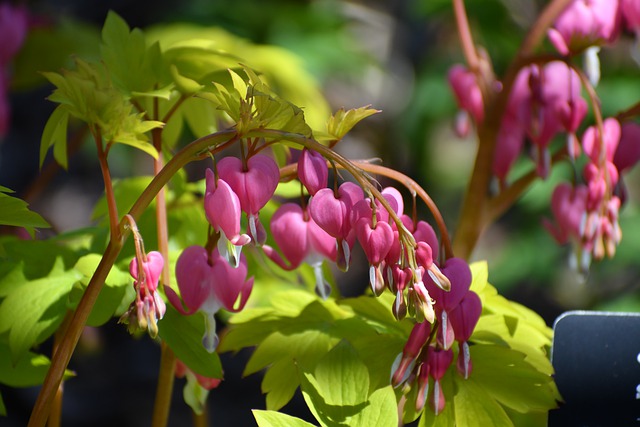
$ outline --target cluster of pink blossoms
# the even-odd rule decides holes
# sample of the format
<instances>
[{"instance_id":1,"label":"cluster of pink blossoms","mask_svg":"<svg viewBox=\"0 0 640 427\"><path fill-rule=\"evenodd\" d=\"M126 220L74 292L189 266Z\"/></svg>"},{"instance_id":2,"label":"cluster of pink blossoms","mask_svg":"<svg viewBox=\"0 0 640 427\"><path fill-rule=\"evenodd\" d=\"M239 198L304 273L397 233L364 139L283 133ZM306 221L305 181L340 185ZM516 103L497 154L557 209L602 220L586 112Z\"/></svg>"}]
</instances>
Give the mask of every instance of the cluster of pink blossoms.
<instances>
[{"instance_id":1,"label":"cluster of pink blossoms","mask_svg":"<svg viewBox=\"0 0 640 427\"><path fill-rule=\"evenodd\" d=\"M451 258L444 263L442 271L450 280L451 289L448 293L438 287L431 281L427 281L427 289L437 302L435 309L438 322L433 324L426 322L416 323L402 352L396 359L392 368L391 382L394 387L416 383L418 390L415 406L418 411L422 410L428 398L431 407L437 415L445 408L445 397L441 387L440 381L453 361L454 356L452 346L454 342L458 342L458 354L456 367L459 374L467 380L472 370L472 364L468 342L479 319L482 311L482 305L479 296L469 289L472 281L472 275L466 262L458 258ZM433 385L430 394L429 385L430 377Z\"/></svg>"},{"instance_id":2,"label":"cluster of pink blossoms","mask_svg":"<svg viewBox=\"0 0 640 427\"><path fill-rule=\"evenodd\" d=\"M632 139L637 133L638 125L632 122L621 124L613 117L604 121L601 133L596 126L588 127L580 140L576 135L587 113L587 101L581 96L582 83L577 72L563 61L555 60L541 64L531 64L520 69L509 92L505 110L497 135L492 171L503 187L507 185L507 177L514 163L526 147L526 141L531 146L538 176L546 178L551 167L550 143L560 134L567 135L567 155L573 162L583 152L588 159L583 172L584 184L561 183L554 192L551 203L557 226L547 222L546 226L559 243L573 242L575 246L574 266L583 271L587 270L591 260L613 255L621 237L618 214L623 201L620 197L624 190L620 175L638 161L638 142ZM574 0L558 17L548 34L551 43L562 56L586 53L586 72L594 85L599 78L599 66L595 61L599 47L612 43L625 31L636 35L640 34L640 2L636 0ZM450 69L449 80L459 107L463 112L456 120L456 131L461 135L467 134L471 119L479 126L483 123L485 105L476 73L460 64Z\"/></svg>"},{"instance_id":3,"label":"cluster of pink blossoms","mask_svg":"<svg viewBox=\"0 0 640 427\"><path fill-rule=\"evenodd\" d=\"M414 220L403 213L404 205L400 191L390 187L380 192L386 203L367 196L361 187L351 182L344 182L335 188L328 188L329 176L327 161L318 153L305 149L301 152L297 165L298 178L310 195L299 204L291 202L282 204L273 215L269 229L277 248L265 244L267 232L259 220L259 212L273 196L280 179L280 170L272 158L263 154L252 154L248 158L224 157L216 163L214 170L207 170L204 207L211 229L206 246L190 246L183 251L176 264L176 277L181 296L169 288L165 288L168 299L181 313L188 315L200 312L206 316L203 344L207 350L214 351L218 343L214 316L218 310L239 311L245 306L253 287L253 278L247 278L247 262L241 248L249 243L260 247L273 262L285 270L292 270L307 262L315 271L317 294L324 299L329 297L332 289L323 276L322 265L326 260L347 271L354 246L359 243L370 265L370 286L377 296L387 289L396 294L392 312L400 319L411 313L418 321L408 343L393 369L393 382L395 386L417 382L421 390L419 408L427 401L429 375L434 379L433 408L440 412L445 402L438 383L453 358L452 346L457 340L459 349L458 368L465 378L472 372L468 342L482 309L479 297L470 290L471 273L466 261L453 257L438 265L439 244L434 230L427 222ZM247 229L243 230L241 219L243 212L247 217Z\"/></svg>"},{"instance_id":4,"label":"cluster of pink blossoms","mask_svg":"<svg viewBox=\"0 0 640 427\"><path fill-rule=\"evenodd\" d=\"M10 118L10 109L8 97L8 92L11 73L10 67L12 59L18 52L23 44L27 34L28 24L28 15L27 10L23 7L15 7L8 3L2 3L0 6L0 106L0 137L4 136L8 130Z\"/></svg>"}]
</instances>

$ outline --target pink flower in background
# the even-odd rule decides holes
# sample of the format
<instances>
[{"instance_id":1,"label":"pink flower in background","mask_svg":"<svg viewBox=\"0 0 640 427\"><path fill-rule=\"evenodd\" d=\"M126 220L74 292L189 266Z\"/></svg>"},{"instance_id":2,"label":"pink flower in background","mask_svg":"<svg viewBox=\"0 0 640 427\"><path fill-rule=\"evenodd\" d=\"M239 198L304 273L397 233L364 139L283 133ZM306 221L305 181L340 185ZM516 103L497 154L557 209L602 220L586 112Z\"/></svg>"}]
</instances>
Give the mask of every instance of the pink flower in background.
<instances>
[{"instance_id":1,"label":"pink flower in background","mask_svg":"<svg viewBox=\"0 0 640 427\"><path fill-rule=\"evenodd\" d=\"M7 2L0 4L0 40L3 40L0 44L0 66L6 66L19 51L26 37L28 29L28 13L26 8L19 6L15 7Z\"/></svg>"},{"instance_id":2,"label":"pink flower in background","mask_svg":"<svg viewBox=\"0 0 640 427\"><path fill-rule=\"evenodd\" d=\"M10 107L8 97L9 84L11 78L10 63L22 46L26 37L28 28L28 13L26 8L19 6L15 7L8 3L1 3L0 6L0 138L8 132L10 120Z\"/></svg>"},{"instance_id":3,"label":"pink flower in background","mask_svg":"<svg viewBox=\"0 0 640 427\"><path fill-rule=\"evenodd\" d=\"M579 53L591 46L600 46L612 42L619 33L620 27L620 17L618 11L618 0L574 0L558 17L553 26L548 32L548 36L551 42L560 54L565 55Z\"/></svg>"},{"instance_id":4,"label":"pink flower in background","mask_svg":"<svg viewBox=\"0 0 640 427\"><path fill-rule=\"evenodd\" d=\"M497 138L493 167L494 173L503 183L511 167L524 147L525 136L529 138L536 150L534 155L539 176L547 177L550 167L550 156L548 148L553 138L560 132L575 133L587 113L587 103L581 95L581 83L577 73L561 61L552 61L541 67L534 65L521 69L512 87L507 106Z\"/></svg>"},{"instance_id":5,"label":"pink flower in background","mask_svg":"<svg viewBox=\"0 0 640 427\"><path fill-rule=\"evenodd\" d=\"M392 367L392 373L391 384L396 387L405 382L408 378L419 355L427 341L431 332L431 324L428 322L421 322L414 325L407 341L401 353L397 357Z\"/></svg>"},{"instance_id":6,"label":"pink flower in background","mask_svg":"<svg viewBox=\"0 0 640 427\"><path fill-rule=\"evenodd\" d=\"M242 255L237 268L231 267L215 248L209 255L204 247L196 246L190 246L183 251L178 259L176 266L176 278L180 292L179 296L170 287L164 287L167 297L173 306L183 314L190 315L201 311L205 317L205 333L203 339L203 344L208 351L214 351L218 343L215 326L215 314L222 308L229 311L237 312L243 309L251 293L253 286L253 278L246 280L247 272L246 258ZM185 310L180 298L187 305Z\"/></svg>"},{"instance_id":7,"label":"pink flower in background","mask_svg":"<svg viewBox=\"0 0 640 427\"><path fill-rule=\"evenodd\" d=\"M448 77L449 84L453 90L458 107L462 110L456 119L456 125L455 129L458 136L463 137L467 136L469 129L469 114L476 123L481 123L484 118L484 104L481 91L476 78L475 74L462 65L456 64L449 70Z\"/></svg>"},{"instance_id":8,"label":"pink flower in background","mask_svg":"<svg viewBox=\"0 0 640 427\"><path fill-rule=\"evenodd\" d=\"M559 244L566 244L571 238L576 241L580 241L582 237L584 223L587 211L587 206L588 190L586 186L580 185L575 188L569 183L563 182L556 187L552 195L551 204L551 209L555 220L555 224L547 220L544 221L544 225Z\"/></svg>"}]
</instances>

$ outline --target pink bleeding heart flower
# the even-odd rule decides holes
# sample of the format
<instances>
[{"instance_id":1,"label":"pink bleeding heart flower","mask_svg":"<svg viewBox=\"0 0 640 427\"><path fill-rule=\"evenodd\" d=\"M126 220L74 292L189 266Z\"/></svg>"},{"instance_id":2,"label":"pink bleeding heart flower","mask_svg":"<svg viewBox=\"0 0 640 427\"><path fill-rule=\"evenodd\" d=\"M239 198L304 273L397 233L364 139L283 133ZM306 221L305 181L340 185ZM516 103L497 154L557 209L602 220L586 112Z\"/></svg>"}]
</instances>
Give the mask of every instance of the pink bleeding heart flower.
<instances>
[{"instance_id":1,"label":"pink bleeding heart flower","mask_svg":"<svg viewBox=\"0 0 640 427\"><path fill-rule=\"evenodd\" d=\"M351 211L353 206L360 200L364 199L364 194L361 188L355 184L350 182L344 182L338 189L337 197L332 189L326 188L319 190L311 200L309 206L309 212L314 221L326 232L333 237L337 239L337 255L336 260L337 266L345 272L348 268L350 260L350 252L355 240L355 233L351 226Z\"/></svg>"},{"instance_id":2,"label":"pink bleeding heart flower","mask_svg":"<svg viewBox=\"0 0 640 427\"><path fill-rule=\"evenodd\" d=\"M393 387L397 387L408 379L409 375L412 370L416 360L427 341L431 332L431 325L428 321L415 324L401 353L397 357L392 366L392 374L391 383Z\"/></svg>"},{"instance_id":3,"label":"pink bleeding heart flower","mask_svg":"<svg viewBox=\"0 0 640 427\"><path fill-rule=\"evenodd\" d=\"M621 137L621 124L614 118L607 118L603 123L603 129L602 142L598 130L596 126L592 126L586 129L583 135L582 142L583 151L588 155L592 162L598 164L603 159L612 163Z\"/></svg>"},{"instance_id":4,"label":"pink bleeding heart flower","mask_svg":"<svg viewBox=\"0 0 640 427\"><path fill-rule=\"evenodd\" d=\"M369 262L370 266L369 274L370 278L370 284L375 294L379 296L384 288L384 281L381 274L380 265L389 252L393 244L394 238L394 234L390 225L386 222L380 221L373 225L371 218L361 217L355 227L357 238L361 245Z\"/></svg>"},{"instance_id":5,"label":"pink bleeding heart flower","mask_svg":"<svg viewBox=\"0 0 640 427\"><path fill-rule=\"evenodd\" d=\"M218 241L218 248L220 253L236 268L239 262L239 254L242 247L252 240L248 235L240 233L241 227L241 208L240 201L237 195L223 179L216 179L212 170L207 168L206 173L206 190L204 200L204 208L207 219L216 232L221 231L222 235Z\"/></svg>"},{"instance_id":6,"label":"pink bleeding heart flower","mask_svg":"<svg viewBox=\"0 0 640 427\"><path fill-rule=\"evenodd\" d=\"M587 210L587 206L588 190L586 186L581 185L575 188L569 183L563 182L556 187L552 195L551 204L551 208L555 221L555 225L546 219L543 224L559 244L565 244L572 238L579 242L584 231L583 226Z\"/></svg>"},{"instance_id":7,"label":"pink bleeding heart flower","mask_svg":"<svg viewBox=\"0 0 640 427\"><path fill-rule=\"evenodd\" d=\"M457 364L458 372L467 380L472 370L472 366L468 342L479 319L482 311L482 304L478 295L472 291L468 291L457 307L452 310L449 314L449 319L455 335L455 339L459 344L459 350Z\"/></svg>"},{"instance_id":8,"label":"pink bleeding heart flower","mask_svg":"<svg viewBox=\"0 0 640 427\"><path fill-rule=\"evenodd\" d=\"M328 169L326 161L318 152L304 148L298 160L297 170L298 174L298 178L313 197L319 190L327 187L328 177Z\"/></svg>"},{"instance_id":9,"label":"pink bleeding heart flower","mask_svg":"<svg viewBox=\"0 0 640 427\"><path fill-rule=\"evenodd\" d=\"M631 122L627 122L622 125L620 141L613 159L613 163L617 169L620 175L618 185L615 189L615 193L624 206L628 197L626 186L621 174L625 173L635 165L640 159L640 127L637 123Z\"/></svg>"},{"instance_id":10,"label":"pink bleeding heart flower","mask_svg":"<svg viewBox=\"0 0 640 427\"><path fill-rule=\"evenodd\" d=\"M613 162L620 173L623 173L635 165L640 159L640 125L633 122L627 122L622 125L621 130L620 140L614 155L613 158Z\"/></svg>"},{"instance_id":11,"label":"pink bleeding heart flower","mask_svg":"<svg viewBox=\"0 0 640 427\"><path fill-rule=\"evenodd\" d=\"M619 33L620 27L620 17L618 11L618 1L602 0L573 0L557 18L552 28L548 30L547 34L551 42L560 54L565 55L579 53L592 46L599 46L612 42Z\"/></svg>"},{"instance_id":12,"label":"pink bleeding heart flower","mask_svg":"<svg viewBox=\"0 0 640 427\"><path fill-rule=\"evenodd\" d=\"M467 293L471 284L472 278L471 272L467 263L460 258L450 258L445 263L441 270L443 275L447 277L450 283L450 291L446 292L438 286L432 280L425 283L428 290L436 302L435 307L435 311L440 321L440 327L438 337L440 344L446 349L450 348L454 339L454 332L449 317L450 312L457 306Z\"/></svg>"},{"instance_id":13,"label":"pink bleeding heart flower","mask_svg":"<svg viewBox=\"0 0 640 427\"><path fill-rule=\"evenodd\" d=\"M263 208L273 195L279 182L279 168L273 159L263 154L258 154L249 158L246 162L246 169L241 159L234 157L225 157L218 162L217 168L219 177L225 181L238 196L242 211L247 212L249 225L249 234L256 244L262 245L266 239L266 233L258 218L259 210Z\"/></svg>"},{"instance_id":14,"label":"pink bleeding heart flower","mask_svg":"<svg viewBox=\"0 0 640 427\"><path fill-rule=\"evenodd\" d=\"M598 55L601 46L613 42L620 32L621 26L621 21L618 9L619 1L601 0L574 0L557 18L552 28L547 33L550 41L561 55L584 53L585 72L594 86L598 83L600 76L600 67Z\"/></svg>"},{"instance_id":15,"label":"pink bleeding heart flower","mask_svg":"<svg viewBox=\"0 0 640 427\"><path fill-rule=\"evenodd\" d=\"M404 296L404 290L410 282L412 277L412 272L410 268L402 268L397 264L392 264L391 269L392 279L390 280L391 286L391 290L396 294L395 299L392 307L392 311L397 320L402 320L406 315L407 311L407 307Z\"/></svg>"},{"instance_id":16,"label":"pink bleeding heart flower","mask_svg":"<svg viewBox=\"0 0 640 427\"><path fill-rule=\"evenodd\" d=\"M470 114L476 123L481 123L484 118L484 105L481 91L474 73L462 65L456 64L448 71L448 78L449 84L453 91L459 108L466 114ZM458 136L465 137L468 133L468 127L465 120L461 117L456 120L459 121L456 127L458 131Z\"/></svg>"},{"instance_id":17,"label":"pink bleeding heart flower","mask_svg":"<svg viewBox=\"0 0 640 427\"><path fill-rule=\"evenodd\" d=\"M431 345L429 348L426 362L429 366L429 374L434 379L433 388L429 402L431 407L437 416L439 414L444 410L445 404L445 397L440 382L453 360L453 352L450 350L437 349Z\"/></svg>"},{"instance_id":18,"label":"pink bleeding heart flower","mask_svg":"<svg viewBox=\"0 0 640 427\"><path fill-rule=\"evenodd\" d=\"M130 332L134 332L137 329L147 329L150 336L154 338L158 334L157 321L163 318L167 307L157 291L158 285L164 264L164 260L161 254L155 250L146 254L146 260L142 260L142 274L139 274L139 260L136 256L130 263L129 270L131 275L134 279L134 288L136 292L136 299L132 303L128 311L120 318L120 322L128 325Z\"/></svg>"},{"instance_id":19,"label":"pink bleeding heart flower","mask_svg":"<svg viewBox=\"0 0 640 427\"><path fill-rule=\"evenodd\" d=\"M265 254L282 268L286 270L293 270L305 262L313 267L316 279L316 291L323 299L327 299L332 289L325 279L322 270L322 264L325 259L336 261L336 239L329 235L315 223L306 210L294 203L285 203L279 207L272 217L270 228L272 236L289 264L288 266L274 249L267 245L262 246Z\"/></svg>"},{"instance_id":20,"label":"pink bleeding heart flower","mask_svg":"<svg viewBox=\"0 0 640 427\"><path fill-rule=\"evenodd\" d=\"M179 296L172 289L165 287L166 295L173 306L183 314L190 315L201 311L205 317L205 332L202 343L209 352L213 352L217 346L218 340L215 329L215 313L222 308L229 311L237 312L243 309L251 293L253 285L253 278L246 280L247 270L246 258L242 254L238 268L231 267L215 248L209 255L204 247L197 246L190 246L183 251L178 259L176 266L176 277L181 296L187 308L184 308Z\"/></svg>"}]
</instances>

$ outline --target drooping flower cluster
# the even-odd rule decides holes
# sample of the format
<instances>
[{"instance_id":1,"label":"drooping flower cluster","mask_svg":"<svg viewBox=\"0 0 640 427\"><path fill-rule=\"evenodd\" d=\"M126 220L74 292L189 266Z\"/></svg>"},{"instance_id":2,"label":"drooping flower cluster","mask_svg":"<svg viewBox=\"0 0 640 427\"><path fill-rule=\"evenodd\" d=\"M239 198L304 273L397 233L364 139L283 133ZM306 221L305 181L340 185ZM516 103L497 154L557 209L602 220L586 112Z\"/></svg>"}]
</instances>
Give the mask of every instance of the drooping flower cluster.
<instances>
[{"instance_id":1,"label":"drooping flower cluster","mask_svg":"<svg viewBox=\"0 0 640 427\"><path fill-rule=\"evenodd\" d=\"M533 65L520 69L509 95L508 102L497 137L493 167L494 174L504 184L508 174L515 161L523 150L527 138L534 147L534 154L538 175L544 178L548 175L550 164L549 146L553 138L561 132L568 133L568 152L575 152L575 133L587 113L587 104L580 92L581 88L580 79L576 72L561 61L552 61L543 66Z\"/></svg>"},{"instance_id":2,"label":"drooping flower cluster","mask_svg":"<svg viewBox=\"0 0 640 427\"><path fill-rule=\"evenodd\" d=\"M391 381L394 387L405 386L409 387L414 386L418 387L417 397L415 402L416 410L421 411L428 400L433 411L437 414L443 411L445 404L445 397L441 387L440 381L454 360L454 342L458 342L456 370L466 380L472 372L472 364L468 342L479 319L482 309L481 301L477 294L469 289L471 282L471 273L467 264L459 258L451 258L445 262L441 272L451 281L451 291L447 293L435 285L432 280L427 280L427 287L437 302L435 308L438 321L432 325L428 322L416 323L402 352L396 359L392 368ZM429 390L430 378L434 389Z\"/></svg>"},{"instance_id":3,"label":"drooping flower cluster","mask_svg":"<svg viewBox=\"0 0 640 427\"><path fill-rule=\"evenodd\" d=\"M146 254L146 260L143 254L133 259L130 263L129 269L131 275L134 279L134 288L136 292L136 298L132 303L128 311L120 318L120 322L128 325L128 329L132 332L139 329L147 329L150 336L154 338L158 335L157 321L163 318L166 311L166 306L163 300L158 293L158 285L164 264L164 260L161 254L155 250Z\"/></svg>"},{"instance_id":4,"label":"drooping flower cluster","mask_svg":"<svg viewBox=\"0 0 640 427\"><path fill-rule=\"evenodd\" d=\"M563 182L555 188L552 198L551 206L555 221L555 225L548 221L544 224L559 244L572 242L574 246L572 264L582 272L586 272L592 259L601 260L605 255L610 257L614 255L622 236L618 221L619 210L625 198L625 188L620 175L640 161L640 145L637 138L640 134L640 125L630 122L622 126L615 118L609 118L602 124L602 136L596 126L589 127L584 133L582 139L582 149L589 159L583 170L584 183L573 185Z\"/></svg>"}]
</instances>

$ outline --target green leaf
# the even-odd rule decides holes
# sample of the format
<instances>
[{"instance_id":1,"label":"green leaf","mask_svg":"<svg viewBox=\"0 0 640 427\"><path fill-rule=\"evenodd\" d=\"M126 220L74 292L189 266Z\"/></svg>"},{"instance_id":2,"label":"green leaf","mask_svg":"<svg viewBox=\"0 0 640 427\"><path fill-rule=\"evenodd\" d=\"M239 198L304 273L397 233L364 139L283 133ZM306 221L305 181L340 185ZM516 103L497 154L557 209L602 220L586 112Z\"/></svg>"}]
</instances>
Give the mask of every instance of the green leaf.
<instances>
[{"instance_id":1,"label":"green leaf","mask_svg":"<svg viewBox=\"0 0 640 427\"><path fill-rule=\"evenodd\" d=\"M24 201L18 198L7 195L6 192L12 191L3 187L0 190L0 225L7 225L20 227L24 227L29 233L33 237L35 233L35 228L49 228L50 226L40 215L28 209L28 204Z\"/></svg>"},{"instance_id":2,"label":"green leaf","mask_svg":"<svg viewBox=\"0 0 640 427\"><path fill-rule=\"evenodd\" d=\"M315 379L320 389L322 396L327 404L341 406L346 405L350 406L357 405L367 400L369 389L369 376L367 368L359 358L357 352L348 342L343 340L319 361L315 369Z\"/></svg>"},{"instance_id":3,"label":"green leaf","mask_svg":"<svg viewBox=\"0 0 640 427\"><path fill-rule=\"evenodd\" d=\"M346 110L343 108L339 109L334 115L332 115L327 124L327 132L331 135L334 140L340 140L360 121L374 114L381 112L380 110L372 109L367 106L354 109Z\"/></svg>"},{"instance_id":4,"label":"green leaf","mask_svg":"<svg viewBox=\"0 0 640 427\"><path fill-rule=\"evenodd\" d=\"M7 342L0 340L0 383L5 384L11 387L28 387L42 384L50 365L50 361L47 357L30 352L26 352L16 363L10 358L11 351Z\"/></svg>"},{"instance_id":5,"label":"green leaf","mask_svg":"<svg viewBox=\"0 0 640 427\"><path fill-rule=\"evenodd\" d=\"M41 140L39 165L41 168L49 148L54 145L54 159L66 170L68 166L67 157L67 127L69 116L68 111L59 105L50 116L44 128Z\"/></svg>"},{"instance_id":6,"label":"green leaf","mask_svg":"<svg viewBox=\"0 0 640 427\"><path fill-rule=\"evenodd\" d=\"M128 273L121 270L114 265L105 280L105 285L101 291L87 321L87 325L96 327L102 325L111 319L115 315L117 310L121 305L129 287L133 288L132 285L132 279ZM93 275L103 256L93 253L81 257L75 265L75 269L83 275L82 279L73 288L69 296L69 305L74 308L80 300L90 279Z\"/></svg>"},{"instance_id":7,"label":"green leaf","mask_svg":"<svg viewBox=\"0 0 640 427\"><path fill-rule=\"evenodd\" d=\"M471 347L471 357L474 369L472 375L473 380L495 399L504 405L522 413L533 411L548 410L555 408L560 397L550 375L541 372L525 361L525 354L503 347L491 345L477 345Z\"/></svg>"},{"instance_id":8,"label":"green leaf","mask_svg":"<svg viewBox=\"0 0 640 427\"><path fill-rule=\"evenodd\" d=\"M3 401L1 394L0 395L0 416L6 416L7 414L6 407Z\"/></svg>"},{"instance_id":9,"label":"green leaf","mask_svg":"<svg viewBox=\"0 0 640 427\"><path fill-rule=\"evenodd\" d=\"M184 316L168 305L164 318L158 322L159 335L174 352L179 359L194 372L209 378L222 378L222 369L219 357L216 352L210 353L204 348L202 341L205 329L204 320L201 314L197 313L190 316Z\"/></svg>"},{"instance_id":10,"label":"green leaf","mask_svg":"<svg viewBox=\"0 0 640 427\"><path fill-rule=\"evenodd\" d=\"M310 370L301 374L301 386L303 394L308 406L322 425L351 425L348 421L368 405L369 379L368 370L359 358L356 351L348 342L343 340L337 345L318 362L313 375Z\"/></svg>"},{"instance_id":11,"label":"green leaf","mask_svg":"<svg viewBox=\"0 0 640 427\"><path fill-rule=\"evenodd\" d=\"M143 93L152 90L160 81L159 74L163 68L163 61L159 45L155 43L148 47L143 32L139 29L131 30L125 21L114 12L109 11L102 30L102 40L101 49L102 59L109 70L115 84L127 94L132 94L132 92ZM159 86L164 86L169 82L165 82Z\"/></svg>"},{"instance_id":12,"label":"green leaf","mask_svg":"<svg viewBox=\"0 0 640 427\"><path fill-rule=\"evenodd\" d=\"M453 397L456 425L462 427L483 427L487 426L498 427L514 427L513 423L504 410L483 388L476 383L474 376L475 371L467 381L456 376L458 391Z\"/></svg>"},{"instance_id":13,"label":"green leaf","mask_svg":"<svg viewBox=\"0 0 640 427\"><path fill-rule=\"evenodd\" d=\"M187 77L180 75L178 68L172 63L169 68L172 77L176 87L183 95L190 96L200 91L205 87L202 85L196 81Z\"/></svg>"},{"instance_id":14,"label":"green leaf","mask_svg":"<svg viewBox=\"0 0 640 427\"><path fill-rule=\"evenodd\" d=\"M16 271L0 280L0 289L6 286L13 288L0 304L0 332L9 331L9 345L11 350L12 362L16 363L32 346L43 341L52 334L62 321L67 311L66 298L74 283L82 277L75 269L64 270L64 266L61 258L57 258L53 268L47 277L33 280L27 280L22 273L22 265L18 266ZM7 283L7 280L17 280L19 285Z\"/></svg>"},{"instance_id":15,"label":"green leaf","mask_svg":"<svg viewBox=\"0 0 640 427\"><path fill-rule=\"evenodd\" d=\"M258 410L254 409L252 412L259 427L312 427L313 425L303 420L280 412L272 411Z\"/></svg>"},{"instance_id":16,"label":"green leaf","mask_svg":"<svg viewBox=\"0 0 640 427\"><path fill-rule=\"evenodd\" d=\"M390 385L386 387L378 389L371 394L369 398L369 405L352 417L349 424L352 427L388 426L394 426L398 425L398 407L393 389Z\"/></svg>"}]
</instances>

